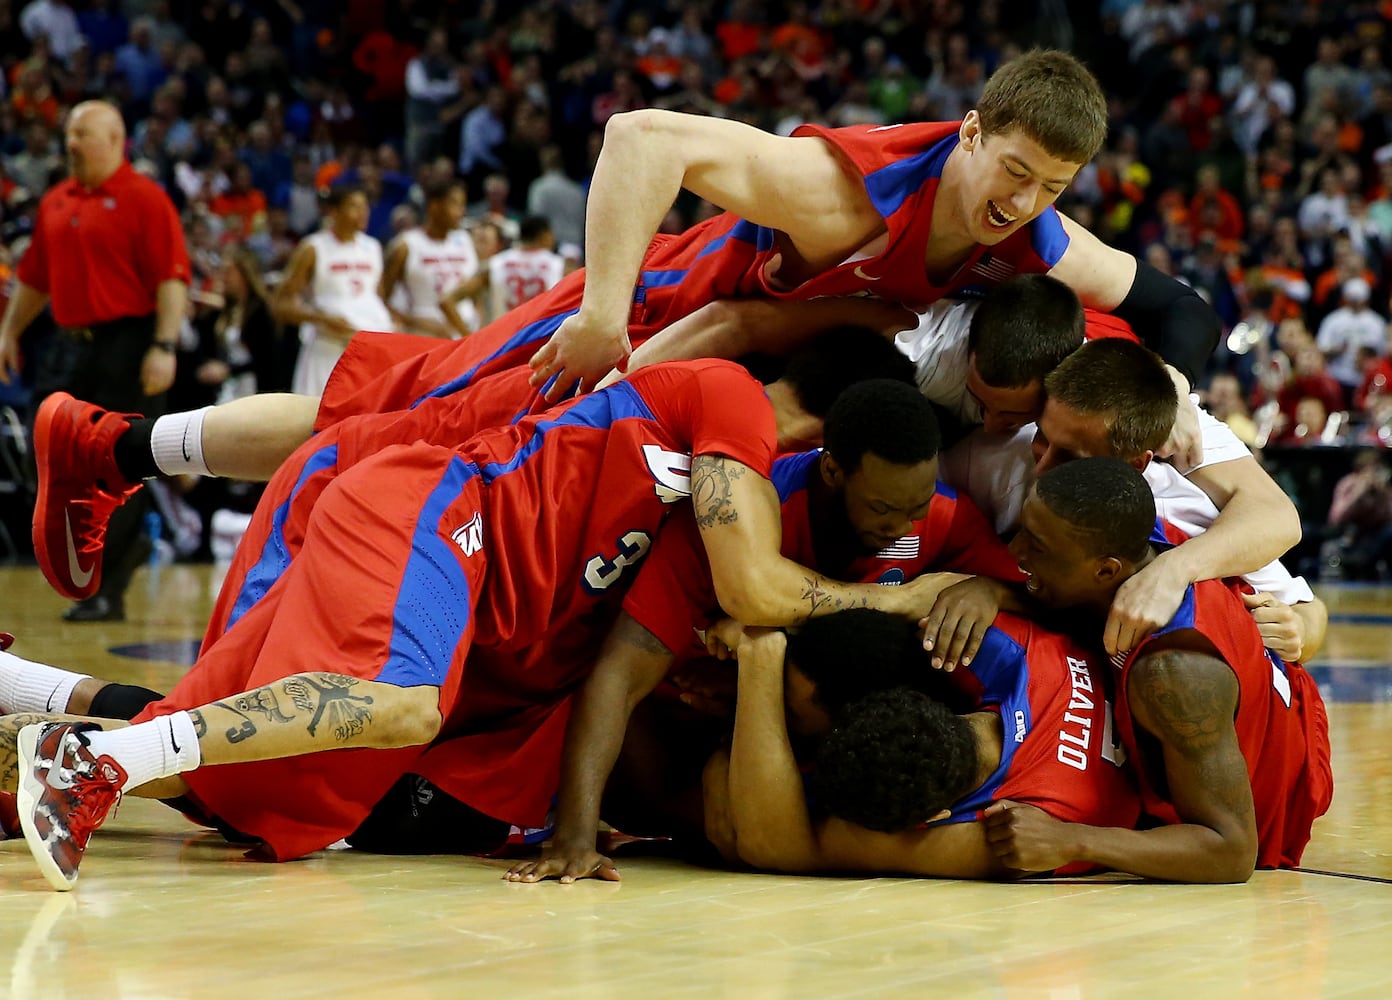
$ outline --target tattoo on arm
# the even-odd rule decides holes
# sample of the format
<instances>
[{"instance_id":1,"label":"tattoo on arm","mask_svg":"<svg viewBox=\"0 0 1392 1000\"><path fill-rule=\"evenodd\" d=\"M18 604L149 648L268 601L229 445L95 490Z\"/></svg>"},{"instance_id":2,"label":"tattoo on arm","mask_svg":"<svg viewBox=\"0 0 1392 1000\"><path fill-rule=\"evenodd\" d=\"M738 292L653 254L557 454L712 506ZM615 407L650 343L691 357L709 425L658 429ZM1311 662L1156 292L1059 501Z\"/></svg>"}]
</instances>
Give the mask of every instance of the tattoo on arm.
<instances>
[{"instance_id":1,"label":"tattoo on arm","mask_svg":"<svg viewBox=\"0 0 1392 1000\"><path fill-rule=\"evenodd\" d=\"M193 709L188 713L194 726L196 738L200 739L207 734L208 728L205 718L201 710Z\"/></svg>"},{"instance_id":2,"label":"tattoo on arm","mask_svg":"<svg viewBox=\"0 0 1392 1000\"><path fill-rule=\"evenodd\" d=\"M868 606L868 599L846 600L836 596L826 589L824 577L816 576L805 576L801 598L807 602L807 610L799 620L806 620L824 611L838 611L856 607Z\"/></svg>"},{"instance_id":3,"label":"tattoo on arm","mask_svg":"<svg viewBox=\"0 0 1392 1000\"><path fill-rule=\"evenodd\" d=\"M1252 810L1252 795L1248 769L1237 740L1234 722L1239 696L1238 682L1229 665L1211 656L1177 650L1160 651L1139 662L1128 686L1133 713L1141 724L1170 750L1188 760L1196 782L1230 815L1239 816Z\"/></svg>"},{"instance_id":4,"label":"tattoo on arm","mask_svg":"<svg viewBox=\"0 0 1392 1000\"><path fill-rule=\"evenodd\" d=\"M743 465L717 456L701 455L694 459L692 467L692 500L698 524L703 528L733 523L739 518L731 497L733 481L742 478L747 470Z\"/></svg>"}]
</instances>

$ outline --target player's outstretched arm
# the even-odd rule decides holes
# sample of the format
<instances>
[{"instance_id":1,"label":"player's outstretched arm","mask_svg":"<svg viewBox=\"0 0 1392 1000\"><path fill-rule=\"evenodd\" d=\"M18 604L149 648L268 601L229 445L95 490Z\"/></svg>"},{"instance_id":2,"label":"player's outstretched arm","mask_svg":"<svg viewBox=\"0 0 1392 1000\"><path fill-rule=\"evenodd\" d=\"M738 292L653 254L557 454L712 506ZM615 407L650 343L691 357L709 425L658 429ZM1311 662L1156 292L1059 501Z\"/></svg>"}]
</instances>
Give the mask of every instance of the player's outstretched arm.
<instances>
[{"instance_id":1,"label":"player's outstretched arm","mask_svg":"<svg viewBox=\"0 0 1392 1000\"><path fill-rule=\"evenodd\" d=\"M1254 871L1258 841L1250 780L1233 725L1238 695L1237 680L1228 665L1213 655L1168 648L1144 655L1130 670L1127 694L1135 724L1159 741L1169 798L1180 818L1179 824L1138 831L1065 823L1051 819L1037 809L1003 801L992 806L986 819L994 850L1005 865L1024 871L1048 871L1072 861L1084 861L1121 871L1169 881L1197 883L1244 883Z\"/></svg>"},{"instance_id":2,"label":"player's outstretched arm","mask_svg":"<svg viewBox=\"0 0 1392 1000\"><path fill-rule=\"evenodd\" d=\"M674 660L674 654L643 626L623 612L603 643L594 671L580 689L568 723L563 758L555 835L539 859L517 863L505 875L509 881L534 882L553 876L567 883L586 876L616 881L620 876L612 862L595 849L604 787L621 750L630 715L637 704L656 687Z\"/></svg>"},{"instance_id":3,"label":"player's outstretched arm","mask_svg":"<svg viewBox=\"0 0 1392 1000\"><path fill-rule=\"evenodd\" d=\"M779 137L734 121L655 110L618 114L609 119L587 202L585 289L579 314L568 319L532 360L534 386L558 376L550 398L559 398L580 379L589 388L628 356L627 322L642 260L660 223L682 188L750 221L785 232L802 257L815 267L830 266L871 240L884 226L858 175L822 140L810 137Z\"/></svg>"},{"instance_id":4,"label":"player's outstretched arm","mask_svg":"<svg viewBox=\"0 0 1392 1000\"><path fill-rule=\"evenodd\" d=\"M870 607L915 619L929 608L938 589L931 578L923 578L903 587L840 583L781 555L781 516L778 495L771 482L740 462L713 453L694 456L691 473L692 502L720 607L731 617L749 626L781 627L798 624L811 617L856 607Z\"/></svg>"},{"instance_id":5,"label":"player's outstretched arm","mask_svg":"<svg viewBox=\"0 0 1392 1000\"><path fill-rule=\"evenodd\" d=\"M1108 618L1103 640L1109 654L1128 651L1175 615L1188 585L1201 580L1240 576L1260 569L1287 552L1301 537L1299 515L1290 499L1251 456L1206 466L1191 473L1188 478L1208 495L1220 512L1208 529L1163 553L1119 588Z\"/></svg>"}]
</instances>

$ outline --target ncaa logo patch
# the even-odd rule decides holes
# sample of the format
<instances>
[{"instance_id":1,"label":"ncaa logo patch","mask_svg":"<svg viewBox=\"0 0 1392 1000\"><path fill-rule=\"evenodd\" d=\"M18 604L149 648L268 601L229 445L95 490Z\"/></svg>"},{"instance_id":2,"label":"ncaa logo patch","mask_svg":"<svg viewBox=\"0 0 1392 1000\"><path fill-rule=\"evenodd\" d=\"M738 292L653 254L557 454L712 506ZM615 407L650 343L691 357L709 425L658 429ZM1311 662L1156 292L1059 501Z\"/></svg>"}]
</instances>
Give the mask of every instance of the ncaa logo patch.
<instances>
[{"instance_id":1,"label":"ncaa logo patch","mask_svg":"<svg viewBox=\"0 0 1392 1000\"><path fill-rule=\"evenodd\" d=\"M875 582L881 585L892 586L902 585L905 581L905 575L902 569L897 568L893 568L883 572Z\"/></svg>"}]
</instances>

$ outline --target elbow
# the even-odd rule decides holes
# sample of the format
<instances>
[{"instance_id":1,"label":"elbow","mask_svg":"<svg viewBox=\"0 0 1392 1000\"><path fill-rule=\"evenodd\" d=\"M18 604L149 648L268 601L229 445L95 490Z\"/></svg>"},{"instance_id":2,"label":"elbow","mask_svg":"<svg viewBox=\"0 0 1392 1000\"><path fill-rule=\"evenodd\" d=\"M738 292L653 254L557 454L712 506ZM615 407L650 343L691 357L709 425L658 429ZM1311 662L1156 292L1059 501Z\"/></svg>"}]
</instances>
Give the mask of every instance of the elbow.
<instances>
[{"instance_id":1,"label":"elbow","mask_svg":"<svg viewBox=\"0 0 1392 1000\"><path fill-rule=\"evenodd\" d=\"M1283 555L1300 543L1303 533L1298 510L1288 498L1282 496L1280 505L1272 510L1271 517L1266 520L1266 530L1274 546L1280 544L1280 555Z\"/></svg>"},{"instance_id":2,"label":"elbow","mask_svg":"<svg viewBox=\"0 0 1392 1000\"><path fill-rule=\"evenodd\" d=\"M714 580L718 604L727 615L744 625L755 627L776 627L791 624L785 608L781 608L770 587L762 583L758 575L746 567L740 574Z\"/></svg>"}]
</instances>

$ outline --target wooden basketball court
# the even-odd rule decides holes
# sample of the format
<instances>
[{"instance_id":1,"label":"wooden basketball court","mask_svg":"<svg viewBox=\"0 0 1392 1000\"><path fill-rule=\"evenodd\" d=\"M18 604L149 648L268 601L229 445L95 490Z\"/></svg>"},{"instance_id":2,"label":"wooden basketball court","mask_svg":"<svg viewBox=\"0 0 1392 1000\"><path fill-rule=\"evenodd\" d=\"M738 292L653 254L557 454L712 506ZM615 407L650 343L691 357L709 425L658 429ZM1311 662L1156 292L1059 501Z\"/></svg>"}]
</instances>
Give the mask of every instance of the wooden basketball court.
<instances>
[{"instance_id":1,"label":"wooden basketball court","mask_svg":"<svg viewBox=\"0 0 1392 1000\"><path fill-rule=\"evenodd\" d=\"M282 866L255 863L159 804L131 799L97 835L75 892L54 894L35 870L24 843L0 843L0 998L220 998L536 996L797 998L962 995L1006 997L1387 997L1392 989L1392 589L1350 587L1322 592L1334 616L1325 653L1312 667L1328 700L1337 784L1333 809L1317 826L1301 872L1260 872L1245 886L1193 887L1145 884L1113 877L1003 885L911 880L793 878L709 871L654 857L620 861L624 882L523 885L503 882L504 862L447 858L384 858L334 851ZM176 567L132 586L126 624L69 626L57 617L65 605L31 568L0 568L0 627L19 636L15 653L163 690L174 682L207 614L216 580L209 569Z\"/></svg>"}]
</instances>

